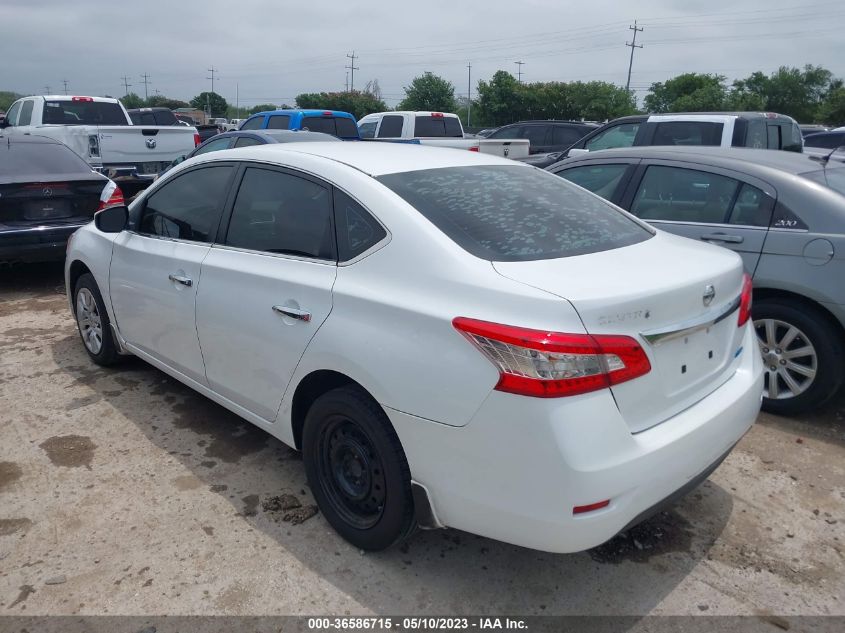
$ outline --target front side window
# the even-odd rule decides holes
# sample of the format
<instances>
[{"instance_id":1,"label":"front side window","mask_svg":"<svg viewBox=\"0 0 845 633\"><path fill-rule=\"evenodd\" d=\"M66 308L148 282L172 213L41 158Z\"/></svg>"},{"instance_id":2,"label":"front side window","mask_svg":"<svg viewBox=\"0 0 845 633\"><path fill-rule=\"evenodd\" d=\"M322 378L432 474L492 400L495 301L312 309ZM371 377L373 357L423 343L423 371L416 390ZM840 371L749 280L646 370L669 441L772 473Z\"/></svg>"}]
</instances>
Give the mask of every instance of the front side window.
<instances>
[{"instance_id":1,"label":"front side window","mask_svg":"<svg viewBox=\"0 0 845 633\"><path fill-rule=\"evenodd\" d=\"M228 149L231 139L227 137L225 138L215 139L208 142L197 149L194 153L195 156L219 150Z\"/></svg>"},{"instance_id":2,"label":"front side window","mask_svg":"<svg viewBox=\"0 0 845 633\"><path fill-rule=\"evenodd\" d=\"M239 129L242 130L248 130L261 129L264 120L264 116L262 115L260 116L256 116L249 119L242 124Z\"/></svg>"},{"instance_id":3,"label":"front side window","mask_svg":"<svg viewBox=\"0 0 845 633\"><path fill-rule=\"evenodd\" d=\"M332 226L332 202L329 189L304 178L273 170L251 167L246 170L237 195L227 233L225 244L235 247L264 252L333 260L335 256L334 233Z\"/></svg>"},{"instance_id":4,"label":"front side window","mask_svg":"<svg viewBox=\"0 0 845 633\"><path fill-rule=\"evenodd\" d=\"M339 190L335 190L334 198L335 216L335 222L337 229L337 235L338 257L339 261L348 261L363 253L386 237L386 231L364 208L348 195Z\"/></svg>"},{"instance_id":5,"label":"front side window","mask_svg":"<svg viewBox=\"0 0 845 633\"><path fill-rule=\"evenodd\" d=\"M385 115L381 121L381 125L378 131L378 138L399 138L402 134L404 118L402 115Z\"/></svg>"},{"instance_id":6,"label":"front side window","mask_svg":"<svg viewBox=\"0 0 845 633\"><path fill-rule=\"evenodd\" d=\"M608 129L598 134L586 142L585 149L592 151L596 151L604 149L611 149L621 147L629 147L633 145L641 123L623 123Z\"/></svg>"},{"instance_id":7,"label":"front side window","mask_svg":"<svg viewBox=\"0 0 845 633\"><path fill-rule=\"evenodd\" d=\"M613 196L628 166L624 164L602 164L598 165L585 165L558 172L559 176L608 200Z\"/></svg>"},{"instance_id":8,"label":"front side window","mask_svg":"<svg viewBox=\"0 0 845 633\"><path fill-rule=\"evenodd\" d=\"M649 166L635 196L631 211L637 217L650 220L665 220L698 223L725 223L735 201L735 197L740 184L738 180L717 174L690 169L662 166Z\"/></svg>"},{"instance_id":9,"label":"front side window","mask_svg":"<svg viewBox=\"0 0 845 633\"><path fill-rule=\"evenodd\" d=\"M202 242L213 242L223 202L233 167L227 166L214 166L192 170L167 182L149 196L143 208L138 231L143 234Z\"/></svg>"},{"instance_id":10,"label":"front side window","mask_svg":"<svg viewBox=\"0 0 845 633\"><path fill-rule=\"evenodd\" d=\"M720 146L724 123L696 121L669 121L657 123L655 133L651 144L657 146L675 146L679 145L702 146Z\"/></svg>"},{"instance_id":11,"label":"front side window","mask_svg":"<svg viewBox=\"0 0 845 633\"><path fill-rule=\"evenodd\" d=\"M290 115L273 115L269 117L267 129L283 129L285 130L289 129L290 123Z\"/></svg>"},{"instance_id":12,"label":"front side window","mask_svg":"<svg viewBox=\"0 0 845 633\"><path fill-rule=\"evenodd\" d=\"M654 234L611 205L563 179L541 170L521 166L483 165L421 170L379 176L378 180L402 198L458 245L476 257L493 261L526 261L552 259L605 251L645 241Z\"/></svg>"},{"instance_id":13,"label":"front side window","mask_svg":"<svg viewBox=\"0 0 845 633\"><path fill-rule=\"evenodd\" d=\"M19 101L13 104L10 108L6 115L6 120L7 124L11 126L18 125L18 117L20 110L22 102Z\"/></svg>"}]
</instances>

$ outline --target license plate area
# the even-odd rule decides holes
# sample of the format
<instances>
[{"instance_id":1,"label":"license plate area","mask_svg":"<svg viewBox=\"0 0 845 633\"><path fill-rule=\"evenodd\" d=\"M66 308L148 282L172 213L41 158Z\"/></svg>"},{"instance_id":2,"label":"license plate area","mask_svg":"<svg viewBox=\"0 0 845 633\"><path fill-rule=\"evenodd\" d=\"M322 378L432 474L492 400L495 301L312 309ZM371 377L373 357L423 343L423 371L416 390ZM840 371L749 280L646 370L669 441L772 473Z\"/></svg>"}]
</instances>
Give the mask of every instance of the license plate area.
<instances>
[{"instance_id":1,"label":"license plate area","mask_svg":"<svg viewBox=\"0 0 845 633\"><path fill-rule=\"evenodd\" d=\"M154 175L159 173L162 169L163 163L159 162L148 162L139 164L139 173L143 175Z\"/></svg>"},{"instance_id":2,"label":"license plate area","mask_svg":"<svg viewBox=\"0 0 845 633\"><path fill-rule=\"evenodd\" d=\"M24 211L24 219L31 221L39 221L61 219L72 217L73 213L71 206L67 200L46 200L32 201L27 203Z\"/></svg>"}]
</instances>

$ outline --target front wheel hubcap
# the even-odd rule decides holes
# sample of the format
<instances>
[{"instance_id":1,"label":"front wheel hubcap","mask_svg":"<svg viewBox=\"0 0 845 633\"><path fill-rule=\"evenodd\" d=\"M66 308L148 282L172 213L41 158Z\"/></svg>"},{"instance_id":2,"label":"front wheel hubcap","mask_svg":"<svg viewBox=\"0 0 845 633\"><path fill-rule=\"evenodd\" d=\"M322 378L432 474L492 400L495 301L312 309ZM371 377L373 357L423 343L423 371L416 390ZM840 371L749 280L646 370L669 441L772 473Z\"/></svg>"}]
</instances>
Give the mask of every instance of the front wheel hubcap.
<instances>
[{"instance_id":1,"label":"front wheel hubcap","mask_svg":"<svg viewBox=\"0 0 845 633\"><path fill-rule=\"evenodd\" d=\"M817 352L809 338L804 332L792 324L776 319L754 319L754 326L764 364L768 370L765 375L765 394L768 399L777 400L793 398L807 391L814 382L818 368L818 359Z\"/></svg>"},{"instance_id":2,"label":"front wheel hubcap","mask_svg":"<svg viewBox=\"0 0 845 633\"><path fill-rule=\"evenodd\" d=\"M103 334L101 317L99 313L96 301L91 291L87 288L81 288L77 294L76 305L76 317L79 329L83 342L88 350L93 354L98 354L102 348Z\"/></svg>"}]
</instances>

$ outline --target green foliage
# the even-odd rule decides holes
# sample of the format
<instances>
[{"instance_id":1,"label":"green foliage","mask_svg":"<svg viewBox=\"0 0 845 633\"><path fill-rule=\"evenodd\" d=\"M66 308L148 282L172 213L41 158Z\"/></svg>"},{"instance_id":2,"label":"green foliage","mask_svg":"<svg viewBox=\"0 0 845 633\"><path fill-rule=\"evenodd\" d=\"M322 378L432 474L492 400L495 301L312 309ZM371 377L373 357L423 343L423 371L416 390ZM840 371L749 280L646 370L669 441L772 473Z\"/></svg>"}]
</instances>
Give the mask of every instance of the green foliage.
<instances>
[{"instance_id":1,"label":"green foliage","mask_svg":"<svg viewBox=\"0 0 845 633\"><path fill-rule=\"evenodd\" d=\"M211 117L222 117L226 115L228 104L224 98L215 92L210 92L206 91L199 94L190 101L190 106L205 111L208 106Z\"/></svg>"},{"instance_id":2,"label":"green foliage","mask_svg":"<svg viewBox=\"0 0 845 633\"><path fill-rule=\"evenodd\" d=\"M819 66L807 65L802 69L791 67L781 67L769 76L757 71L745 79L734 81L729 103L731 108L741 110L764 110L789 115L801 122L807 123L823 120L830 116L831 108L836 108L827 102L834 97L843 84L841 79L834 78L831 72Z\"/></svg>"},{"instance_id":3,"label":"green foliage","mask_svg":"<svg viewBox=\"0 0 845 633\"><path fill-rule=\"evenodd\" d=\"M405 97L397 106L397 110L454 112L456 105L454 87L452 83L430 72L426 72L422 75L414 78L409 86L404 87Z\"/></svg>"},{"instance_id":4,"label":"green foliage","mask_svg":"<svg viewBox=\"0 0 845 633\"><path fill-rule=\"evenodd\" d=\"M246 111L246 114L249 115L255 114L259 112L272 111L278 109L277 105L271 104L260 104L253 107Z\"/></svg>"},{"instance_id":5,"label":"green foliage","mask_svg":"<svg viewBox=\"0 0 845 633\"><path fill-rule=\"evenodd\" d=\"M578 81L567 84L573 109L572 119L580 119L594 121L603 121L633 114L637 112L635 97L623 88L611 83L600 81L582 82Z\"/></svg>"},{"instance_id":6,"label":"green foliage","mask_svg":"<svg viewBox=\"0 0 845 633\"><path fill-rule=\"evenodd\" d=\"M652 85L648 94L644 100L646 110L653 113L719 111L725 109L727 94L724 76L712 74L690 73L685 73L663 82L657 82Z\"/></svg>"},{"instance_id":7,"label":"green foliage","mask_svg":"<svg viewBox=\"0 0 845 633\"><path fill-rule=\"evenodd\" d=\"M6 112L13 102L20 98L25 96L14 92L6 91L0 91L0 110Z\"/></svg>"},{"instance_id":8,"label":"green foliage","mask_svg":"<svg viewBox=\"0 0 845 633\"><path fill-rule=\"evenodd\" d=\"M146 101L146 107L165 107L170 109L185 108L191 105L187 102L167 97L163 95L153 95Z\"/></svg>"},{"instance_id":9,"label":"green foliage","mask_svg":"<svg viewBox=\"0 0 845 633\"><path fill-rule=\"evenodd\" d=\"M120 98L121 102L126 109L134 109L144 107L145 103L143 99L138 95L134 93L129 93Z\"/></svg>"},{"instance_id":10,"label":"green foliage","mask_svg":"<svg viewBox=\"0 0 845 633\"><path fill-rule=\"evenodd\" d=\"M488 82L481 80L478 84L477 91L479 96L478 103L476 125L498 126L520 120L522 112L521 97L517 80L508 72L499 69Z\"/></svg>"},{"instance_id":11,"label":"green foliage","mask_svg":"<svg viewBox=\"0 0 845 633\"><path fill-rule=\"evenodd\" d=\"M388 109L384 102L371 93L358 91L351 91L347 92L334 92L304 93L296 96L296 105L300 108L307 108L333 110L348 112L358 119L370 113L384 111Z\"/></svg>"},{"instance_id":12,"label":"green foliage","mask_svg":"<svg viewBox=\"0 0 845 633\"><path fill-rule=\"evenodd\" d=\"M830 91L825 100L819 107L817 115L817 121L834 126L840 126L845 125L845 87L840 86Z\"/></svg>"}]
</instances>

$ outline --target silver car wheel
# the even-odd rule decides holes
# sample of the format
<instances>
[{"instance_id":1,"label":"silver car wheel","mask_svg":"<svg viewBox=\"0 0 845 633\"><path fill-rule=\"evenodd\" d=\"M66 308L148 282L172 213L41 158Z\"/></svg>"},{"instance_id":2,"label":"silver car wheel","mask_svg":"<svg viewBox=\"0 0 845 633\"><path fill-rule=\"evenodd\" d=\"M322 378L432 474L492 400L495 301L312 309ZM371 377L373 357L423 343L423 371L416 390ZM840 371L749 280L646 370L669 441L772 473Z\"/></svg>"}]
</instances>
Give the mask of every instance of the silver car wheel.
<instances>
[{"instance_id":1,"label":"silver car wheel","mask_svg":"<svg viewBox=\"0 0 845 633\"><path fill-rule=\"evenodd\" d=\"M792 324L775 319L760 319L753 322L766 371L764 394L769 399L787 399L796 397L809 389L815 380L818 368L818 360L817 351L806 334Z\"/></svg>"},{"instance_id":2,"label":"silver car wheel","mask_svg":"<svg viewBox=\"0 0 845 633\"><path fill-rule=\"evenodd\" d=\"M87 288L83 287L78 291L76 301L76 316L79 330L86 348L94 355L98 354L102 348L103 336L102 323L96 301L91 291Z\"/></svg>"}]
</instances>

